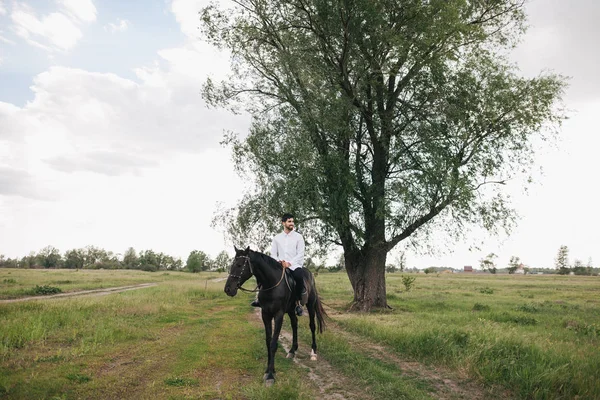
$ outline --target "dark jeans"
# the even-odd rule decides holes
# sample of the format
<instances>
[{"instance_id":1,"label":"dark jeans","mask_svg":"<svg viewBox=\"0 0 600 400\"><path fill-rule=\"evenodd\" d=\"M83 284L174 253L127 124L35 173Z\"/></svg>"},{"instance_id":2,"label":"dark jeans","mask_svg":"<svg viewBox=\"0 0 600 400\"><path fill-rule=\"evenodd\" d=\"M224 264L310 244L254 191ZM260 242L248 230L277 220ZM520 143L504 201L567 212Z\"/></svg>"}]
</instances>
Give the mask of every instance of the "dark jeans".
<instances>
[{"instance_id":1,"label":"dark jeans","mask_svg":"<svg viewBox=\"0 0 600 400\"><path fill-rule=\"evenodd\" d=\"M300 301L301 297L301 294L305 291L304 282L304 268L300 267L301 268L295 268L297 269L291 271L296 283L296 289L297 297Z\"/></svg>"}]
</instances>

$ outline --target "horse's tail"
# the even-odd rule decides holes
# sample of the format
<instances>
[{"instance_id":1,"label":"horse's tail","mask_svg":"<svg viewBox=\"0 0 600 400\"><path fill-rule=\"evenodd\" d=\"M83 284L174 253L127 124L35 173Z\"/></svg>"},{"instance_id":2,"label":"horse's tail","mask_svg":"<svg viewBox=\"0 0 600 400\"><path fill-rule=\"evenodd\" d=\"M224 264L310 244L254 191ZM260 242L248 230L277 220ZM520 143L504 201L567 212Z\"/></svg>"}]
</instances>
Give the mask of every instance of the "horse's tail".
<instances>
[{"instance_id":1,"label":"horse's tail","mask_svg":"<svg viewBox=\"0 0 600 400\"><path fill-rule=\"evenodd\" d=\"M326 327L325 317L328 317L324 309L320 298L317 291L316 284L313 276L313 287L315 295L315 310L317 318L318 326L319 333L323 333Z\"/></svg>"}]
</instances>

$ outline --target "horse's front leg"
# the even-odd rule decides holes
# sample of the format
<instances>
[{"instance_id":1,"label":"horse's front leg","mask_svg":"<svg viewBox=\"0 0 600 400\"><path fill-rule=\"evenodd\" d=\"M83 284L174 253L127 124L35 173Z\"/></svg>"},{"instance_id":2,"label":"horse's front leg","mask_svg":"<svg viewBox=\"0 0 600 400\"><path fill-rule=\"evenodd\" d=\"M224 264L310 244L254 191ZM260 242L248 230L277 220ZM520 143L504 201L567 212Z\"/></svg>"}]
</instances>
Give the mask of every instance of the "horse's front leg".
<instances>
[{"instance_id":1,"label":"horse's front leg","mask_svg":"<svg viewBox=\"0 0 600 400\"><path fill-rule=\"evenodd\" d=\"M287 355L287 358L294 358L295 356L295 352L297 351L298 347L298 319L294 311L289 311L288 315L290 319L292 329L293 337L292 347L291 348Z\"/></svg>"},{"instance_id":2,"label":"horse's front leg","mask_svg":"<svg viewBox=\"0 0 600 400\"><path fill-rule=\"evenodd\" d=\"M265 371L264 379L267 380L270 369L274 355L271 350L272 332L272 324L273 316L263 310L262 313L262 318L265 329L266 342L266 346L268 355L267 367Z\"/></svg>"},{"instance_id":3,"label":"horse's front leg","mask_svg":"<svg viewBox=\"0 0 600 400\"><path fill-rule=\"evenodd\" d=\"M267 370L267 375L265 379L266 386L269 386L273 384L275 380L275 369L274 364L275 354L277 350L279 337L283 322L283 318L284 314L282 312L277 314L274 318L275 324L270 344L270 355L269 364Z\"/></svg>"}]
</instances>

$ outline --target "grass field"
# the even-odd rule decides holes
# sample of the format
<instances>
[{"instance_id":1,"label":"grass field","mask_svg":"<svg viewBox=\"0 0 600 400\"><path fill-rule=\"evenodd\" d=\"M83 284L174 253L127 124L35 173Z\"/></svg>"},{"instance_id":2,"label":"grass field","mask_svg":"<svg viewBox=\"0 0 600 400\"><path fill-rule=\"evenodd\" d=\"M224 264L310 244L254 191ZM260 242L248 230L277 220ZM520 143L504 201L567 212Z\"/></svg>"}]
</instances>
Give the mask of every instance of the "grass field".
<instances>
[{"instance_id":1,"label":"grass field","mask_svg":"<svg viewBox=\"0 0 600 400\"><path fill-rule=\"evenodd\" d=\"M321 362L332 368L324 373L333 376L346 388L332 386L325 389L307 375L320 373L286 358L281 348L276 357L277 384L266 389L261 382L266 360L263 327L248 303L251 296L243 293L231 299L222 292L224 282L214 281L225 274L125 271L16 270L0 269L0 299L28 296L36 285L48 285L69 291L155 282L158 286L99 297L91 296L0 304L0 398L23 399L133 398L184 399L307 399L327 397L344 390L355 398L392 399L466 398L600 399L600 279L596 277L563 276L417 275L414 288L406 293L399 274L388 274L388 296L392 311L366 315L345 313L353 294L345 273L320 273L316 284L331 316L328 332L317 337ZM300 319L301 353L310 352L307 318ZM457 390L448 390L449 382L453 382Z\"/></svg>"}]
</instances>

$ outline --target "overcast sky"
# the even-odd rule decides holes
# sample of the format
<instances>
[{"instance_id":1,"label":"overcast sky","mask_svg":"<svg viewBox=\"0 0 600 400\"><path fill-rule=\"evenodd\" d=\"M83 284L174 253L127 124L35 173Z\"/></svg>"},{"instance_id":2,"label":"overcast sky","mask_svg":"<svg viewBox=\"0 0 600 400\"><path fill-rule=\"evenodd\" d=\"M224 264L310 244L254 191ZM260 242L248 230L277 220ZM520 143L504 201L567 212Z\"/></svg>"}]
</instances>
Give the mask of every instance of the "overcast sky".
<instances>
[{"instance_id":1,"label":"overcast sky","mask_svg":"<svg viewBox=\"0 0 600 400\"><path fill-rule=\"evenodd\" d=\"M207 74L218 78L227 71L228 60L197 39L197 11L205 4L205 0L149 0L145 1L99 0L0 0L0 254L17 258L52 244L63 251L92 244L122 254L130 245L138 250L151 249L184 258L195 248L214 256L223 249L231 251L231 246L209 224L218 203L235 204L241 183L234 173L227 150L218 145L224 131L246 132L248 118L206 108L199 93ZM516 183L508 186L521 217L519 225L510 237L493 238L474 231L470 243L438 247L447 251L434 257L408 252L408 265L417 267L478 265L478 260L491 251L500 255L500 264L506 264L511 255L519 256L527 266L551 267L560 244L569 246L572 258L600 260L597 229L600 224L597 193L598 172L597 155L599 141L597 119L600 114L600 51L600 4L593 0L536 0L527 4L531 27L520 47L512 54L525 75L533 76L546 68L572 77L565 104L574 112L564 126L558 146L542 148L537 160L544 174L536 173L537 181L526 195ZM467 250L472 243L483 240L480 252Z\"/></svg>"}]
</instances>

